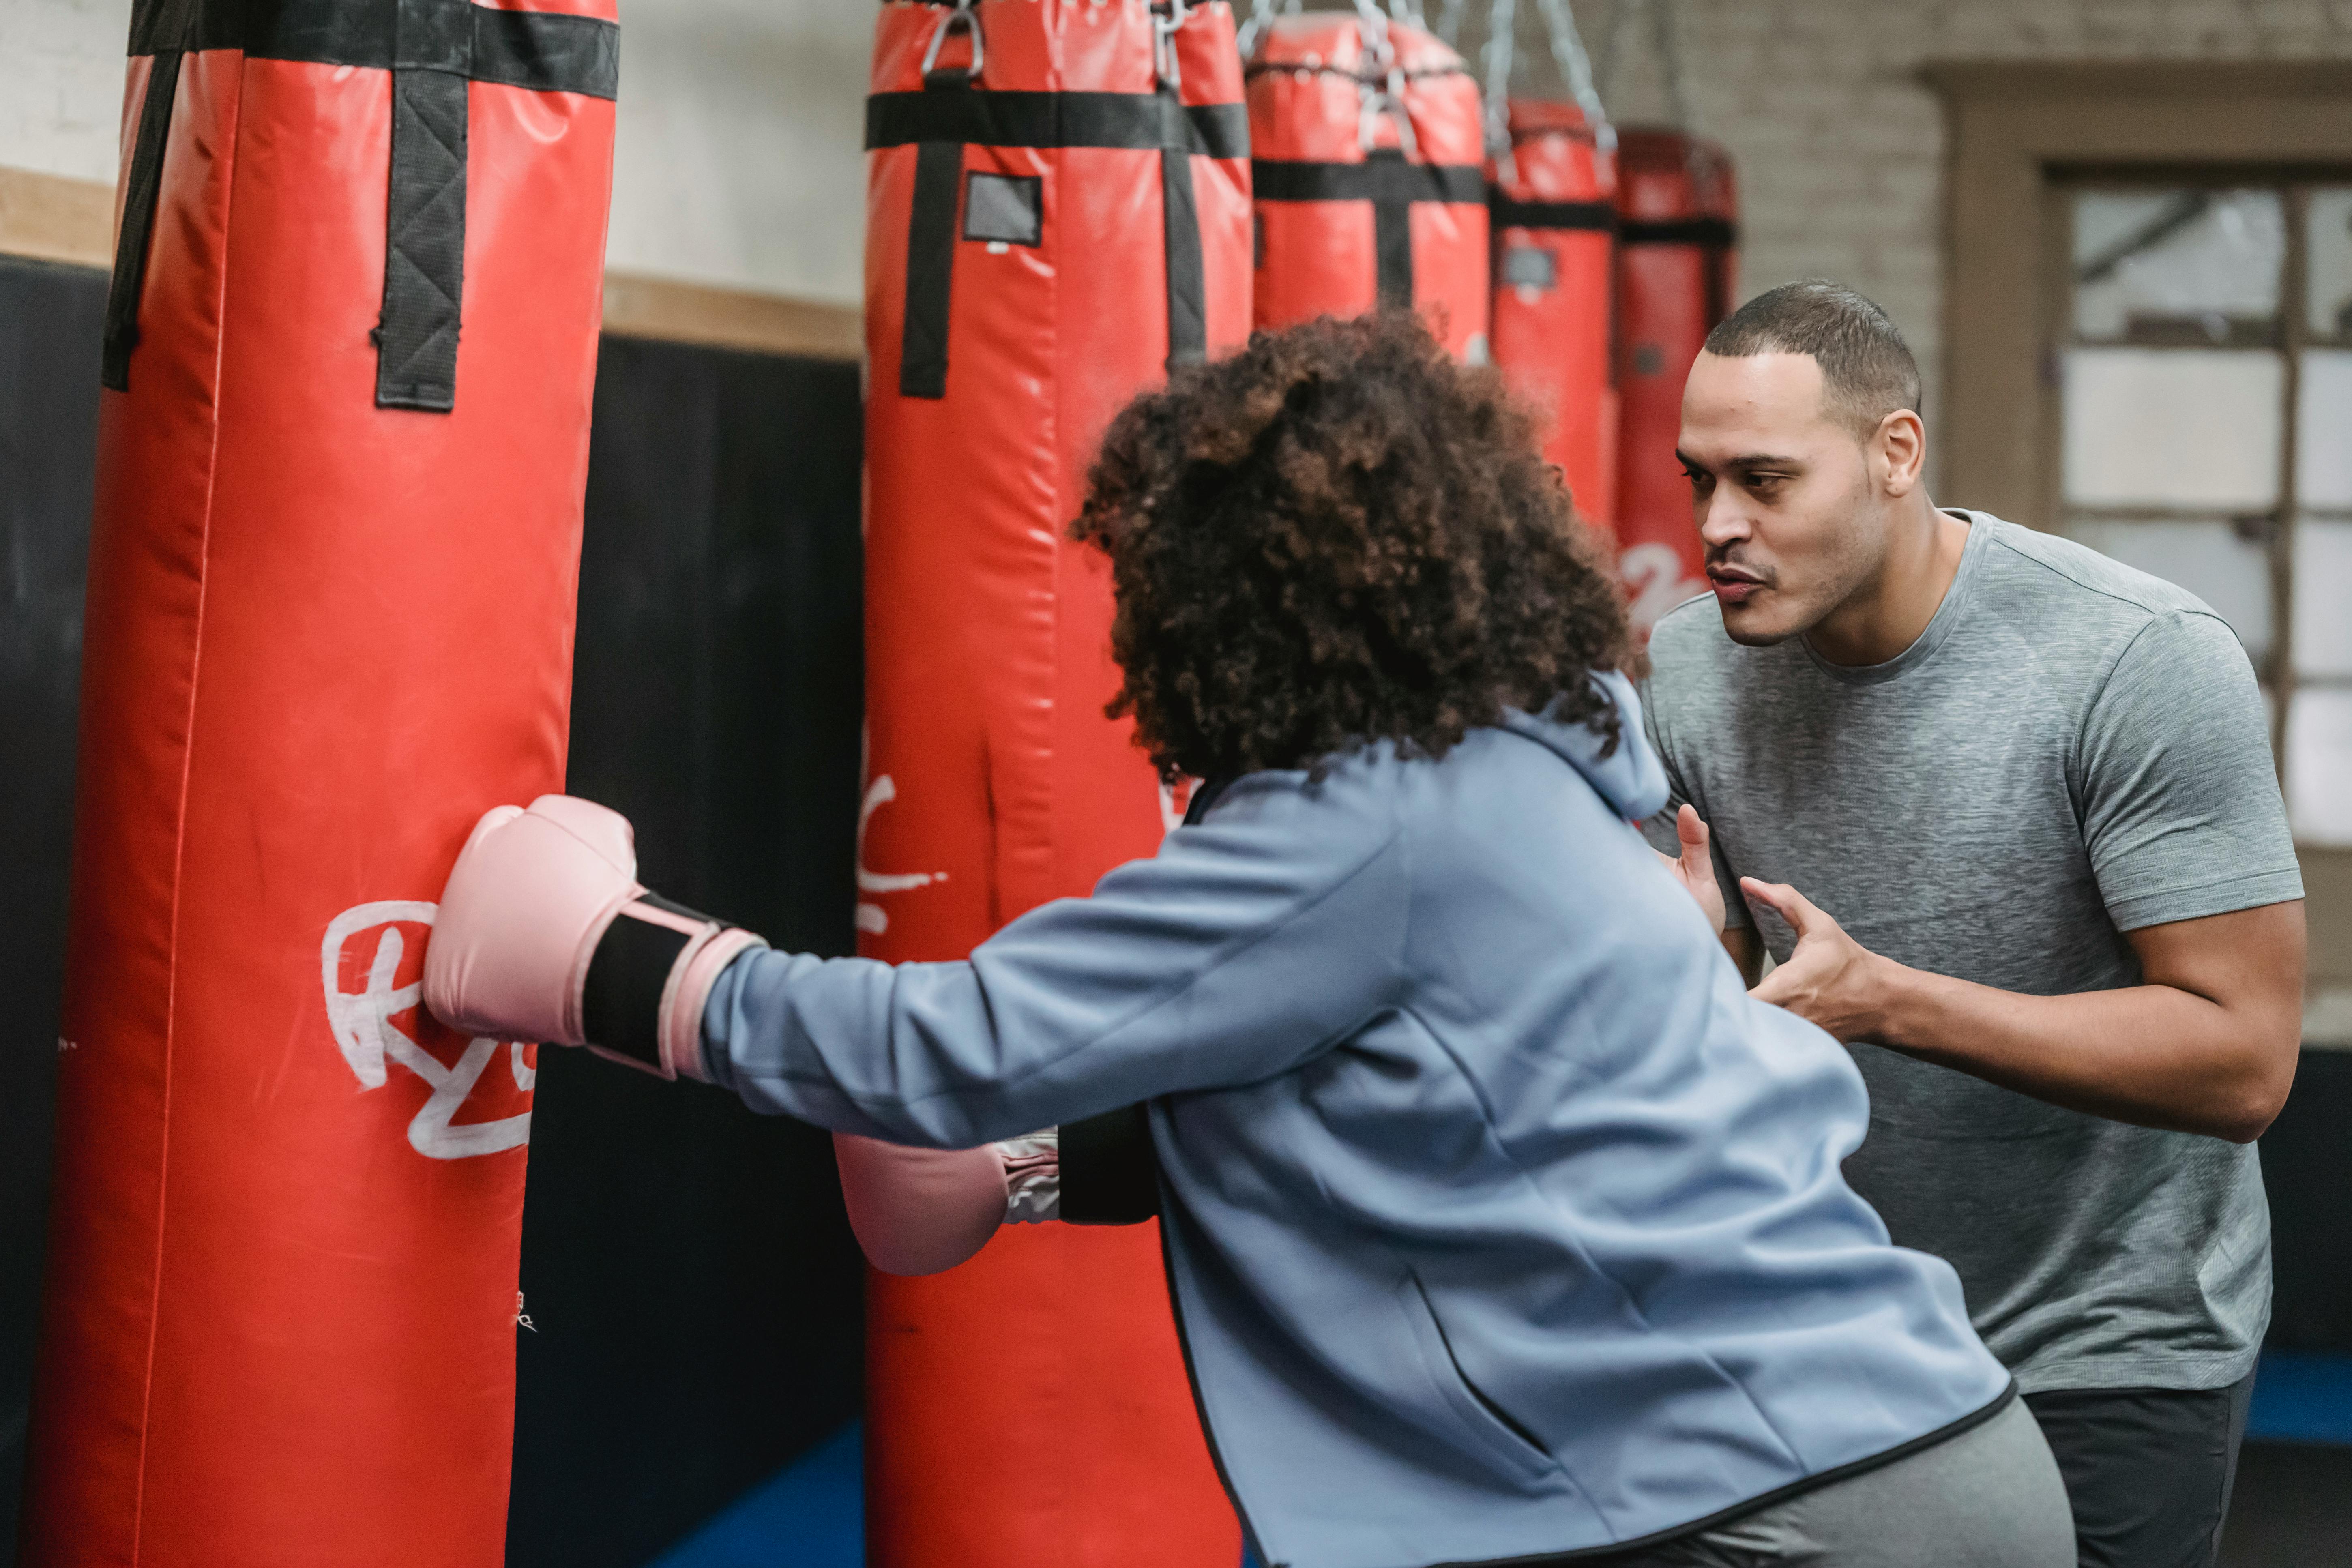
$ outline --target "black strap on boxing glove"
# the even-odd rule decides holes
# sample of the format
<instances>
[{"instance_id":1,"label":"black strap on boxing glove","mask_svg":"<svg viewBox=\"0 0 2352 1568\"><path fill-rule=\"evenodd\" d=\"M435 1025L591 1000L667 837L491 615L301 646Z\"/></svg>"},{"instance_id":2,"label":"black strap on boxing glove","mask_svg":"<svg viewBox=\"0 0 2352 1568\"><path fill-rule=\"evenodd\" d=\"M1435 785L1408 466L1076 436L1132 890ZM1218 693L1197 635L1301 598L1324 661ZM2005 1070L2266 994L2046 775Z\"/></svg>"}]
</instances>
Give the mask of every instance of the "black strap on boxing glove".
<instances>
[{"instance_id":1,"label":"black strap on boxing glove","mask_svg":"<svg viewBox=\"0 0 2352 1568\"><path fill-rule=\"evenodd\" d=\"M658 895L644 891L622 905L598 941L583 983L581 1022L590 1050L667 1079L682 1076L707 1080L709 1075L700 1056L700 1010L720 971L745 950L766 945L751 934Z\"/></svg>"},{"instance_id":2,"label":"black strap on boxing glove","mask_svg":"<svg viewBox=\"0 0 2352 1568\"><path fill-rule=\"evenodd\" d=\"M1156 1217L1160 1211L1160 1171L1144 1102L1060 1126L1060 1195L1058 1218L1075 1225L1134 1225Z\"/></svg>"}]
</instances>

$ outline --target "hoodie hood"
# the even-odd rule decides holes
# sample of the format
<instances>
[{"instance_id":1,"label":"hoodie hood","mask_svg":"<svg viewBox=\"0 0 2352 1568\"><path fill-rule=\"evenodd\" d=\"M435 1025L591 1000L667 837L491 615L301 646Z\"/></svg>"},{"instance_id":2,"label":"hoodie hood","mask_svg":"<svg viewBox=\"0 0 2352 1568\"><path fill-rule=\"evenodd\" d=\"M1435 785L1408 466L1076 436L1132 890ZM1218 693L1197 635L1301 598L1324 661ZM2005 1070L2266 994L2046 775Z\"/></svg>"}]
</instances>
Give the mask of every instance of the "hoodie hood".
<instances>
[{"instance_id":1,"label":"hoodie hood","mask_svg":"<svg viewBox=\"0 0 2352 1568\"><path fill-rule=\"evenodd\" d=\"M1598 672L1592 679L1619 710L1621 736L1613 751L1604 757L1605 738L1583 722L1528 714L1513 709L1505 715L1503 727L1551 750L1580 773L1620 815L1637 822L1656 815L1667 803L1668 786L1663 764L1647 739L1638 697L1632 682L1620 672Z\"/></svg>"}]
</instances>

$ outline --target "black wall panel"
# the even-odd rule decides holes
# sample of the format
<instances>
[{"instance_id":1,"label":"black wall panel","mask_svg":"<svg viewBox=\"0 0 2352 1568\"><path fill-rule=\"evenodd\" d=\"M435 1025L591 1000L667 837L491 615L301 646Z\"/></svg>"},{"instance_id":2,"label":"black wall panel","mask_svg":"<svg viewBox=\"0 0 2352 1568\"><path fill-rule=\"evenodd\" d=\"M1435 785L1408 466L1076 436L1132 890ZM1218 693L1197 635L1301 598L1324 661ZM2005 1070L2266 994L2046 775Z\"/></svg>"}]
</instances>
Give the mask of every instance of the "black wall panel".
<instances>
[{"instance_id":1,"label":"black wall panel","mask_svg":"<svg viewBox=\"0 0 2352 1568\"><path fill-rule=\"evenodd\" d=\"M859 397L856 368L608 337L600 356L583 550L569 788L618 808L635 823L643 880L666 895L749 925L780 946L835 954L851 949L862 690ZM856 1413L861 1373L861 1264L842 1215L827 1136L798 1123L754 1117L720 1090L661 1081L576 1052L541 1051L521 1274L531 1330L521 1333L510 1568L632 1568Z\"/></svg>"},{"instance_id":2,"label":"black wall panel","mask_svg":"<svg viewBox=\"0 0 2352 1568\"><path fill-rule=\"evenodd\" d=\"M0 258L0 1563L14 1555L46 1211L68 874L83 597L99 395L97 376L107 279L101 271Z\"/></svg>"},{"instance_id":3,"label":"black wall panel","mask_svg":"<svg viewBox=\"0 0 2352 1568\"><path fill-rule=\"evenodd\" d=\"M2286 1106L2259 1143L2263 1171L2273 1215L2275 1290L2270 1344L2280 1349L2352 1353L2352 1051L2305 1049Z\"/></svg>"}]
</instances>

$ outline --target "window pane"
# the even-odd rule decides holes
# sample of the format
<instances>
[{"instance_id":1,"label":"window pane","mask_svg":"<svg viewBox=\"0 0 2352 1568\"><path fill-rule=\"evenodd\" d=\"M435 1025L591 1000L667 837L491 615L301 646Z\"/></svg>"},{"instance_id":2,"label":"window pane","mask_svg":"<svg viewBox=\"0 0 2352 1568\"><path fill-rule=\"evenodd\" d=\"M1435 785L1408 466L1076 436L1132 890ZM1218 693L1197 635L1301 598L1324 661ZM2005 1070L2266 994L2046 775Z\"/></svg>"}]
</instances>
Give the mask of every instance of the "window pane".
<instances>
[{"instance_id":1,"label":"window pane","mask_svg":"<svg viewBox=\"0 0 2352 1568\"><path fill-rule=\"evenodd\" d=\"M2258 665L2267 652L2273 634L2269 552L2262 539L2246 537L2227 520L2181 521L2121 521L2076 519L2068 525L2069 536L2114 559L2189 590L2226 619Z\"/></svg>"},{"instance_id":2,"label":"window pane","mask_svg":"<svg viewBox=\"0 0 2352 1568\"><path fill-rule=\"evenodd\" d=\"M2314 190L2310 197L2307 220L2308 330L2314 337L2352 342L2352 188Z\"/></svg>"},{"instance_id":3,"label":"window pane","mask_svg":"<svg viewBox=\"0 0 2352 1568\"><path fill-rule=\"evenodd\" d=\"M2200 351L2116 348L2068 350L2063 363L2063 486L2066 500L2083 505L2263 510L2275 503L2280 464L2281 360L2268 351Z\"/></svg>"},{"instance_id":4,"label":"window pane","mask_svg":"<svg viewBox=\"0 0 2352 1568\"><path fill-rule=\"evenodd\" d=\"M2294 541L2293 585L2294 664L2299 677L2352 677L2352 522L2304 521L2298 526Z\"/></svg>"},{"instance_id":5,"label":"window pane","mask_svg":"<svg viewBox=\"0 0 2352 1568\"><path fill-rule=\"evenodd\" d=\"M2352 350L2317 350L2304 353L2298 395L2296 473L2299 501L2307 507L2352 509Z\"/></svg>"},{"instance_id":6,"label":"window pane","mask_svg":"<svg viewBox=\"0 0 2352 1568\"><path fill-rule=\"evenodd\" d=\"M2352 689L2322 687L2298 690L2291 700L2286 733L2286 795L2294 834L2300 842L2316 846L2352 847Z\"/></svg>"},{"instance_id":7,"label":"window pane","mask_svg":"<svg viewBox=\"0 0 2352 1568\"><path fill-rule=\"evenodd\" d=\"M2280 196L2272 191L2083 192L2074 196L2075 329L2084 340L2158 343L2269 343L2276 341L2277 289L2284 251L2284 226Z\"/></svg>"}]
</instances>

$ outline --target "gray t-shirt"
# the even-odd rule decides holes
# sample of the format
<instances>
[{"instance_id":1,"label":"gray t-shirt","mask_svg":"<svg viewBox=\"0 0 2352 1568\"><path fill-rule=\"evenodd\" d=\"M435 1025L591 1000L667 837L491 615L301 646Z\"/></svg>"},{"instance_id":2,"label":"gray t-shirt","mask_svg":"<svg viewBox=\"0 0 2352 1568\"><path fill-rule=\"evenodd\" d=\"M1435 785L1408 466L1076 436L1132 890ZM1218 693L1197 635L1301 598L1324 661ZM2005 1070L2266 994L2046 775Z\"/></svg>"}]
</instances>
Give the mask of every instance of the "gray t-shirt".
<instances>
[{"instance_id":1,"label":"gray t-shirt","mask_svg":"<svg viewBox=\"0 0 2352 1568\"><path fill-rule=\"evenodd\" d=\"M1956 580L1924 634L1895 660L1861 669L1825 664L1801 637L1757 649L1732 643L1711 598L1690 600L1654 630L1647 721L1676 792L1709 821L1732 921L1749 924L1737 877L1792 884L1865 946L1908 966L2025 994L2072 994L2137 984L2141 973L2125 931L2301 898L2302 887L2252 670L2228 626L2192 595L2074 544L1979 513L1955 512L1972 525ZM2255 1148L2080 1114L1867 1043L1852 1047L1872 1094L1871 1131L1846 1171L1901 1244L1945 1257L1958 1268L1978 1331L2027 1389L2223 1386L2250 1370L2270 1311L2269 1221ZM1776 961L1794 946L1788 926L1767 909L1754 918ZM1672 805L1645 828L1659 848L1675 847Z\"/></svg>"}]
</instances>

